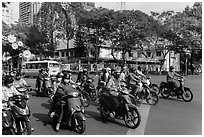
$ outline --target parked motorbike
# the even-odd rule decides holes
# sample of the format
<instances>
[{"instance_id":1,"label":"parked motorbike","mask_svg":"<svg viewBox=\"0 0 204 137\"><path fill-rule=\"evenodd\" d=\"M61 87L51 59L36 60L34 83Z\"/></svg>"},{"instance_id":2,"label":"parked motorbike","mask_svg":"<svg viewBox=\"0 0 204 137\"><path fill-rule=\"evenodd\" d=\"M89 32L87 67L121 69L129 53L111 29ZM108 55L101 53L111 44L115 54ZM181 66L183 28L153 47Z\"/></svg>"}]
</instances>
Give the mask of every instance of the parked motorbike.
<instances>
[{"instance_id":1,"label":"parked motorbike","mask_svg":"<svg viewBox=\"0 0 204 137\"><path fill-rule=\"evenodd\" d=\"M2 101L2 135L15 135L16 133L15 134L16 125L15 120L12 114L11 109L7 104L7 103L6 101Z\"/></svg>"},{"instance_id":2,"label":"parked motorbike","mask_svg":"<svg viewBox=\"0 0 204 137\"><path fill-rule=\"evenodd\" d=\"M22 135L31 135L31 127L30 118L29 118L31 114L30 109L27 104L26 97L25 99L24 95L14 95L14 96L9 98L9 102L10 100L13 104L13 106L11 106L12 113L14 117L16 125L17 133L17 134Z\"/></svg>"},{"instance_id":3,"label":"parked motorbike","mask_svg":"<svg viewBox=\"0 0 204 137\"><path fill-rule=\"evenodd\" d=\"M142 103L143 100L147 100L145 101L150 105L155 105L157 104L159 100L159 96L158 95L154 90L150 90L149 84L150 86L150 84L148 80L142 80L141 83L139 83L141 90L134 95L137 99L138 101L138 102Z\"/></svg>"},{"instance_id":4,"label":"parked motorbike","mask_svg":"<svg viewBox=\"0 0 204 137\"><path fill-rule=\"evenodd\" d=\"M122 90L118 91L114 90L116 91L112 91L111 95L109 92L103 91L100 94L99 102L100 106L100 107L97 108L100 112L101 115L104 120L108 119L111 115L113 109L114 103L113 99L112 98L113 95L117 97L119 99L120 103L116 110L114 115L111 116L114 118L119 119L123 119L127 127L133 129L137 128L140 124L141 120L141 116L139 112L139 108L136 105L132 104L129 94L128 92L127 94L127 90Z\"/></svg>"},{"instance_id":5,"label":"parked motorbike","mask_svg":"<svg viewBox=\"0 0 204 137\"><path fill-rule=\"evenodd\" d=\"M81 134L85 131L86 125L85 121L86 121L84 114L84 108L82 104L81 103L79 96L79 92L75 91L69 93L63 97L62 97L61 101L60 106L56 108L55 113L54 117L53 115L53 120L55 124L57 124L59 123L72 128L75 132Z\"/></svg>"},{"instance_id":6,"label":"parked motorbike","mask_svg":"<svg viewBox=\"0 0 204 137\"><path fill-rule=\"evenodd\" d=\"M190 102L193 98L193 94L190 89L190 88L184 86L184 80L186 79L182 78L179 78L178 80L180 84L180 85L176 90L173 86L172 88L172 85L168 85L170 84L166 82L161 82L160 86L160 90L162 97L167 98L171 96L171 97L175 97L179 98L180 97L186 102Z\"/></svg>"}]
</instances>

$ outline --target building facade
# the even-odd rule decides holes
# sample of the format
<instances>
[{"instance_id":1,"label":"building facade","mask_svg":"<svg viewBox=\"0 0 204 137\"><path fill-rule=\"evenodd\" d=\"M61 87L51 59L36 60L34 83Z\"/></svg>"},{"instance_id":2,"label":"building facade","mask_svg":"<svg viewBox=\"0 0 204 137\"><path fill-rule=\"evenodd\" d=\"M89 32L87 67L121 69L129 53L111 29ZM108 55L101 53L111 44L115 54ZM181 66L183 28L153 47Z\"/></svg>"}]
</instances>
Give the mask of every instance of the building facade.
<instances>
[{"instance_id":1,"label":"building facade","mask_svg":"<svg viewBox=\"0 0 204 137\"><path fill-rule=\"evenodd\" d=\"M41 6L41 3L39 2L20 2L19 5L19 21L20 25L33 25L34 15L37 14Z\"/></svg>"},{"instance_id":2,"label":"building facade","mask_svg":"<svg viewBox=\"0 0 204 137\"><path fill-rule=\"evenodd\" d=\"M6 23L8 25L10 25L15 22L13 20L13 15L12 4L8 4L7 7L3 8L2 9L2 21Z\"/></svg>"}]
</instances>

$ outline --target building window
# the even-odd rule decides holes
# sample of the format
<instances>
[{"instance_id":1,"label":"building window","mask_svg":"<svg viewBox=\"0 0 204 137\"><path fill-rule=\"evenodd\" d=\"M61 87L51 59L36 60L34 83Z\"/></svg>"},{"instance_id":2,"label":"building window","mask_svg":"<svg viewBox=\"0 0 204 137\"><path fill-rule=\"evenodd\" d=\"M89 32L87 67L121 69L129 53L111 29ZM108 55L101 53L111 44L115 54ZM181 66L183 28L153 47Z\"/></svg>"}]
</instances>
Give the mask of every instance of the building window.
<instances>
[{"instance_id":1,"label":"building window","mask_svg":"<svg viewBox=\"0 0 204 137\"><path fill-rule=\"evenodd\" d=\"M157 57L160 57L161 55L161 51L157 51L156 54Z\"/></svg>"},{"instance_id":2,"label":"building window","mask_svg":"<svg viewBox=\"0 0 204 137\"><path fill-rule=\"evenodd\" d=\"M151 52L149 51L147 51L147 57L151 57Z\"/></svg>"},{"instance_id":3,"label":"building window","mask_svg":"<svg viewBox=\"0 0 204 137\"><path fill-rule=\"evenodd\" d=\"M65 52L62 52L62 57L65 57Z\"/></svg>"},{"instance_id":4,"label":"building window","mask_svg":"<svg viewBox=\"0 0 204 137\"><path fill-rule=\"evenodd\" d=\"M138 58L141 58L142 57L142 53L140 52L138 52Z\"/></svg>"}]
</instances>

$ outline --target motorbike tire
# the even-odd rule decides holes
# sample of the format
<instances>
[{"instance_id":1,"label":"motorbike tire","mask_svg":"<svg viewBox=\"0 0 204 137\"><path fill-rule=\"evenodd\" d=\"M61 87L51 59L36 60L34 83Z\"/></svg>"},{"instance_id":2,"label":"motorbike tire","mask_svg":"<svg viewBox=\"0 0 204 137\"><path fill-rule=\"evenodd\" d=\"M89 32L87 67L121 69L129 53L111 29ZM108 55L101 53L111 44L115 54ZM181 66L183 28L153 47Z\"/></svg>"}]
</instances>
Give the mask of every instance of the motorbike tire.
<instances>
[{"instance_id":1,"label":"motorbike tire","mask_svg":"<svg viewBox=\"0 0 204 137\"><path fill-rule=\"evenodd\" d=\"M76 117L77 122L79 125L74 124L73 129L76 133L81 134L85 131L86 127L86 122L84 120L78 119ZM74 121L74 119L72 120ZM74 122L74 123L75 123L76 122Z\"/></svg>"},{"instance_id":2,"label":"motorbike tire","mask_svg":"<svg viewBox=\"0 0 204 137\"><path fill-rule=\"evenodd\" d=\"M100 110L100 114L103 120L107 120L109 117L109 113L105 113L101 111ZM103 109L102 105L101 107L100 105L101 109Z\"/></svg>"},{"instance_id":3,"label":"motorbike tire","mask_svg":"<svg viewBox=\"0 0 204 137\"><path fill-rule=\"evenodd\" d=\"M150 91L150 98L148 97L146 98L146 102L150 105L156 105L157 104L159 100L159 96L157 95L158 94L153 91Z\"/></svg>"},{"instance_id":4,"label":"motorbike tire","mask_svg":"<svg viewBox=\"0 0 204 137\"><path fill-rule=\"evenodd\" d=\"M168 89L164 87L160 89L162 97L164 98L168 98L170 95L167 90Z\"/></svg>"},{"instance_id":5,"label":"motorbike tire","mask_svg":"<svg viewBox=\"0 0 204 137\"><path fill-rule=\"evenodd\" d=\"M190 89L186 88L188 89L184 89L184 90L181 96L182 96L182 98L185 102L189 102L192 101L193 97L193 95Z\"/></svg>"},{"instance_id":6,"label":"motorbike tire","mask_svg":"<svg viewBox=\"0 0 204 137\"><path fill-rule=\"evenodd\" d=\"M16 134L14 130L14 128L5 128L7 129L2 129L2 135L16 135Z\"/></svg>"},{"instance_id":7,"label":"motorbike tire","mask_svg":"<svg viewBox=\"0 0 204 137\"><path fill-rule=\"evenodd\" d=\"M22 121L22 125L24 125L22 135L31 135L32 130L31 129L31 125L30 121ZM23 124L23 122L24 122L24 123Z\"/></svg>"},{"instance_id":8,"label":"motorbike tire","mask_svg":"<svg viewBox=\"0 0 204 137\"><path fill-rule=\"evenodd\" d=\"M90 104L90 96L87 94L82 94L82 98L81 96L83 103L84 107L88 107Z\"/></svg>"},{"instance_id":9,"label":"motorbike tire","mask_svg":"<svg viewBox=\"0 0 204 137\"><path fill-rule=\"evenodd\" d=\"M127 127L133 129L137 128L139 126L141 122L141 115L138 110L139 109L133 108L129 108L129 112L128 110L127 112L124 116L124 121ZM133 122L133 125L130 125L129 122ZM134 119L131 118L135 117L134 118ZM136 118L136 123L135 121ZM135 114L137 115L134 115Z\"/></svg>"},{"instance_id":10,"label":"motorbike tire","mask_svg":"<svg viewBox=\"0 0 204 137\"><path fill-rule=\"evenodd\" d=\"M157 93L158 96L160 93L159 87L156 85L152 85L151 87L150 85L150 90L152 90L156 93Z\"/></svg>"}]
</instances>

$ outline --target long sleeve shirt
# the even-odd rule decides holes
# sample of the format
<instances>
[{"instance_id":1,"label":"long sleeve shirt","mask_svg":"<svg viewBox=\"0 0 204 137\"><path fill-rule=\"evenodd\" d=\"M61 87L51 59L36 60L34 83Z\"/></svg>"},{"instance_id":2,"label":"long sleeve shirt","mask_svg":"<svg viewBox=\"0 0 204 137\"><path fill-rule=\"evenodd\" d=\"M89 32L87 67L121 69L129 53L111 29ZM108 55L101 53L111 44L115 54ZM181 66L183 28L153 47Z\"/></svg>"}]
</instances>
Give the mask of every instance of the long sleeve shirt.
<instances>
[{"instance_id":1,"label":"long sleeve shirt","mask_svg":"<svg viewBox=\"0 0 204 137\"><path fill-rule=\"evenodd\" d=\"M2 100L8 101L9 97L12 97L14 95L21 95L21 93L17 91L15 87L13 86L12 86L9 88L5 86L3 86L2 89Z\"/></svg>"}]
</instances>

